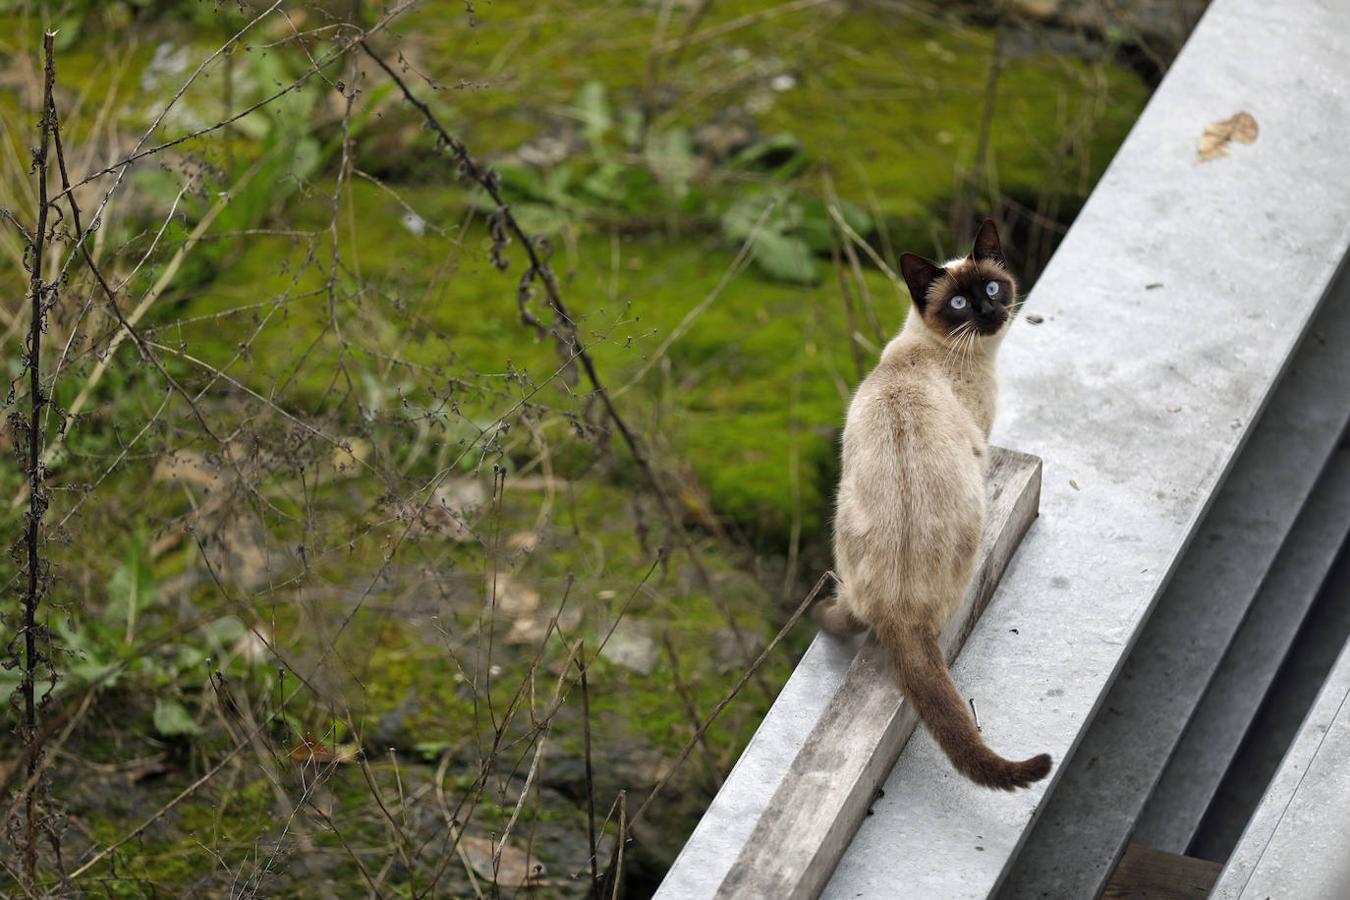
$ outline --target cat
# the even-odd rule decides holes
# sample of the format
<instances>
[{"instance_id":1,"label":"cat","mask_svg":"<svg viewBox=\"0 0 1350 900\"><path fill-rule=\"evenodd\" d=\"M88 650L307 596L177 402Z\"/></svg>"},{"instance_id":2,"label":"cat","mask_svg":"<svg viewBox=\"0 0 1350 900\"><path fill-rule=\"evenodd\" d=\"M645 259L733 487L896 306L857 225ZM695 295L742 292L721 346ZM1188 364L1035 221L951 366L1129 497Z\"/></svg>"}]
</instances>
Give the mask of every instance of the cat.
<instances>
[{"instance_id":1,"label":"cat","mask_svg":"<svg viewBox=\"0 0 1350 900\"><path fill-rule=\"evenodd\" d=\"M1007 268L995 222L983 222L969 256L938 265L914 254L903 254L899 262L913 302L901 332L887 344L876 367L859 386L848 408L842 447L842 468L834 527L834 548L840 591L813 610L813 619L825 630L844 637L871 628L894 662L902 691L957 771L978 784L1005 791L1027 786L1048 775L1052 758L1044 753L1022 761L1006 760L987 747L950 674L937 636L963 598L974 572L984 520L988 437L995 413L997 386L993 358L1014 314L1018 288Z\"/></svg>"}]
</instances>

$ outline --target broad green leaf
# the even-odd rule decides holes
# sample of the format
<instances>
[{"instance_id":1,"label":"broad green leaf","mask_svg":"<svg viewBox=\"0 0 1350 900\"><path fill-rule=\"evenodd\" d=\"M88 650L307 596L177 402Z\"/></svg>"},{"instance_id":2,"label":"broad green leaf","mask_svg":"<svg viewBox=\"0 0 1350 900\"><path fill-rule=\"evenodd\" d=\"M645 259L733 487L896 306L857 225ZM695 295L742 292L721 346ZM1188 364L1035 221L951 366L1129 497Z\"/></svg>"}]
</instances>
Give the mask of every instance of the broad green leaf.
<instances>
[{"instance_id":1,"label":"broad green leaf","mask_svg":"<svg viewBox=\"0 0 1350 900\"><path fill-rule=\"evenodd\" d=\"M634 107L622 107L618 114L618 130L625 146L637 150L643 131L644 117L641 111Z\"/></svg>"},{"instance_id":2,"label":"broad green leaf","mask_svg":"<svg viewBox=\"0 0 1350 900\"><path fill-rule=\"evenodd\" d=\"M98 683L105 688L116 684L120 673L116 663L105 650L105 643L90 635L85 624L78 628L72 627L64 618L56 621L54 626L61 644L69 653L63 665L63 686ZM87 627L100 628L96 623L87 623Z\"/></svg>"},{"instance_id":3,"label":"broad green leaf","mask_svg":"<svg viewBox=\"0 0 1350 900\"><path fill-rule=\"evenodd\" d=\"M806 198L801 204L800 235L816 253L828 253L831 248L831 234L836 227L824 202L814 198ZM872 217L863 209L857 205L840 199L837 205L839 215L854 232L863 237L869 236L873 229Z\"/></svg>"},{"instance_id":4,"label":"broad green leaf","mask_svg":"<svg viewBox=\"0 0 1350 900\"><path fill-rule=\"evenodd\" d=\"M815 283L819 276L810 248L803 240L774 231L760 230L752 239L751 247L755 261L767 274L782 280L804 284Z\"/></svg>"},{"instance_id":5,"label":"broad green leaf","mask_svg":"<svg viewBox=\"0 0 1350 900\"><path fill-rule=\"evenodd\" d=\"M236 617L232 615L227 615L211 622L203 628L204 635L208 642L216 648L222 649L233 645L243 638L247 630L246 626Z\"/></svg>"},{"instance_id":6,"label":"broad green leaf","mask_svg":"<svg viewBox=\"0 0 1350 900\"><path fill-rule=\"evenodd\" d=\"M788 178L798 173L809 164L809 160L800 143L793 135L784 133L771 136L744 149L729 161L728 168L773 172L777 177Z\"/></svg>"},{"instance_id":7,"label":"broad green leaf","mask_svg":"<svg viewBox=\"0 0 1350 900\"><path fill-rule=\"evenodd\" d=\"M782 233L791 227L790 217L786 210L787 205L778 192L745 195L730 205L722 215L721 223L723 231L730 240L743 241L760 229Z\"/></svg>"},{"instance_id":8,"label":"broad green leaf","mask_svg":"<svg viewBox=\"0 0 1350 900\"><path fill-rule=\"evenodd\" d=\"M593 152L601 153L605 136L614 123L604 85L597 81L589 81L580 88L574 107L574 111L581 122L584 135Z\"/></svg>"},{"instance_id":9,"label":"broad green leaf","mask_svg":"<svg viewBox=\"0 0 1350 900\"><path fill-rule=\"evenodd\" d=\"M549 199L549 191L536 168L522 163L504 162L495 166L495 170L500 179L501 187L508 201L513 203L522 200L542 200ZM493 208L494 204L486 195L482 195L483 208Z\"/></svg>"},{"instance_id":10,"label":"broad green leaf","mask_svg":"<svg viewBox=\"0 0 1350 900\"><path fill-rule=\"evenodd\" d=\"M169 737L197 735L202 732L201 726L195 722L187 710L180 702L173 700L161 700L156 703L153 715L153 723L156 731L162 736Z\"/></svg>"},{"instance_id":11,"label":"broad green leaf","mask_svg":"<svg viewBox=\"0 0 1350 900\"><path fill-rule=\"evenodd\" d=\"M155 601L156 584L153 574L144 557L144 543L141 535L134 535L128 543L124 559L112 576L107 587L108 597L105 619L110 622L124 624L125 640L129 645L134 635L136 622L140 613L150 607Z\"/></svg>"},{"instance_id":12,"label":"broad green leaf","mask_svg":"<svg viewBox=\"0 0 1350 900\"><path fill-rule=\"evenodd\" d=\"M561 210L549 205L538 203L513 204L512 211L517 221L526 234L533 236L557 234L570 224L569 216Z\"/></svg>"},{"instance_id":13,"label":"broad green leaf","mask_svg":"<svg viewBox=\"0 0 1350 900\"><path fill-rule=\"evenodd\" d=\"M695 160L691 138L687 130L679 127L649 134L644 152L646 162L659 181L677 197L682 197L688 193L690 181L694 172Z\"/></svg>"},{"instance_id":14,"label":"broad green leaf","mask_svg":"<svg viewBox=\"0 0 1350 900\"><path fill-rule=\"evenodd\" d=\"M426 759L435 759L439 757L452 746L450 742L442 740L428 740L416 742L413 747L414 752Z\"/></svg>"},{"instance_id":15,"label":"broad green leaf","mask_svg":"<svg viewBox=\"0 0 1350 900\"><path fill-rule=\"evenodd\" d=\"M594 198L602 208L606 208L612 213L619 210L627 211L640 215L650 215L660 208L666 198L651 173L644 166L603 163L581 184L587 200ZM596 206L591 203L579 202L572 205L576 208L586 213Z\"/></svg>"}]
</instances>

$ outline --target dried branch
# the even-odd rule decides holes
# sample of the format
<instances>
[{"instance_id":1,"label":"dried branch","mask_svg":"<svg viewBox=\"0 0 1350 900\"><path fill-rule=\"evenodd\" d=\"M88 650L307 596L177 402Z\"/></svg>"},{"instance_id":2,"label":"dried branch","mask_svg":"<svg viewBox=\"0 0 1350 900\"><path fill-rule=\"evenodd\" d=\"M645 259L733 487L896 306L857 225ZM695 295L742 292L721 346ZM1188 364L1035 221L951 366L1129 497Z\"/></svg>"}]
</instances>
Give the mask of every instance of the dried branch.
<instances>
[{"instance_id":1,"label":"dried branch","mask_svg":"<svg viewBox=\"0 0 1350 900\"><path fill-rule=\"evenodd\" d=\"M41 353L49 290L54 296L56 287L43 284L42 269L48 229L48 158L52 129L51 111L55 71L53 46L54 32L44 33L44 80L40 146L33 154L38 180L37 220L28 254L30 281L29 285L30 325L25 362L29 373L29 415L26 424L28 448L25 467L29 498L25 538L27 587L22 599L24 648L23 672L21 685L24 707L22 734L27 756L28 786L25 793L24 872L27 889L37 890L37 877L40 785L36 777L42 763L36 682L39 666L52 666L48 653L39 650L38 608L47 589L48 565L41 557L41 521L47 507L42 460L41 411L48 401L41 383Z\"/></svg>"}]
</instances>

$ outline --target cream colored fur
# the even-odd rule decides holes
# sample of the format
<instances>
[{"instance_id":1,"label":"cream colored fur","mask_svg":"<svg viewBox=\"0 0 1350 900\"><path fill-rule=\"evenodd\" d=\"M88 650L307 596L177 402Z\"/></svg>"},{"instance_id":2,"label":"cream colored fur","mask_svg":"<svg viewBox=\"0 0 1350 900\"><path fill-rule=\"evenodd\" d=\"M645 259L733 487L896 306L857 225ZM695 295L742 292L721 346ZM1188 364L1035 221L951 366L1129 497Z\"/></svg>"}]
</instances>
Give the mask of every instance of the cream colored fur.
<instances>
[{"instance_id":1,"label":"cream colored fur","mask_svg":"<svg viewBox=\"0 0 1350 900\"><path fill-rule=\"evenodd\" d=\"M994 357L1015 309L1016 283L1005 269L994 222L983 223L970 257L938 266L912 254L902 254L900 264L915 301L900 334L887 345L876 368L864 380L849 406L843 440L842 469L835 522L836 571L842 581L837 596L813 610L813 618L825 629L844 636L870 626L891 657L902 692L958 771L978 784L1003 791L1023 788L1046 776L1053 763L1047 754L1012 762L987 747L950 674L938 635L959 605L974 573L984 523L987 440L998 400Z\"/></svg>"},{"instance_id":2,"label":"cream colored fur","mask_svg":"<svg viewBox=\"0 0 1350 900\"><path fill-rule=\"evenodd\" d=\"M853 616L874 627L884 618L905 626L925 624L939 631L959 603L972 574L984 519L987 440L996 409L997 391L994 357L1006 327L994 335L951 339L930 329L916 309L909 315L900 333L887 345L876 368L863 381L849 407L843 439L842 468L835 521L835 551L841 603ZM945 266L949 271L967 262L959 259Z\"/></svg>"}]
</instances>

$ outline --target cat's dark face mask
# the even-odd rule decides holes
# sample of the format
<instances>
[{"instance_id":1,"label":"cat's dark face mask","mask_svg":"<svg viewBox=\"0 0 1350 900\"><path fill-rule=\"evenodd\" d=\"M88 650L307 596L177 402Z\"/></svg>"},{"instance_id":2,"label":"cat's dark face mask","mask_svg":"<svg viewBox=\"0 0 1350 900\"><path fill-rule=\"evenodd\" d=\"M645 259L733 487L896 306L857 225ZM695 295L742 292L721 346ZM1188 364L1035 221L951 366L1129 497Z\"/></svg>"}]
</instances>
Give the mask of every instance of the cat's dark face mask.
<instances>
[{"instance_id":1,"label":"cat's dark face mask","mask_svg":"<svg viewBox=\"0 0 1350 900\"><path fill-rule=\"evenodd\" d=\"M963 340L969 335L991 337L1002 331L1011 319L1017 295L1016 281L1006 269L996 229L992 220L986 220L977 237L970 255L942 266L912 254L903 254L900 263L916 310L928 327L948 341Z\"/></svg>"},{"instance_id":2,"label":"cat's dark face mask","mask_svg":"<svg viewBox=\"0 0 1350 900\"><path fill-rule=\"evenodd\" d=\"M924 312L926 322L941 334L952 337L959 331L973 331L984 336L991 336L1000 332L1008 323L1015 287L1007 275L988 266L973 265L968 260L949 268L943 279L930 291L928 304Z\"/></svg>"}]
</instances>

